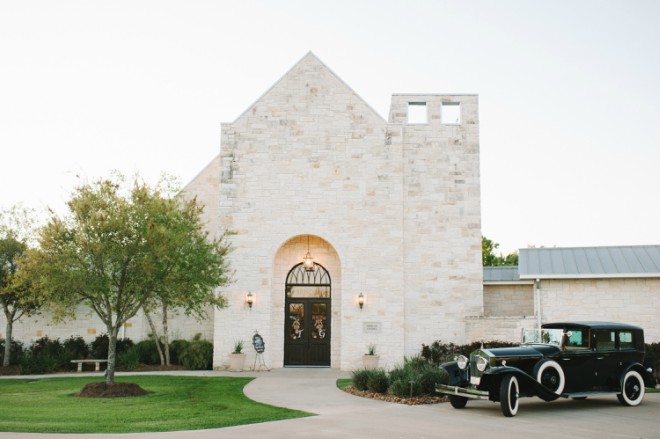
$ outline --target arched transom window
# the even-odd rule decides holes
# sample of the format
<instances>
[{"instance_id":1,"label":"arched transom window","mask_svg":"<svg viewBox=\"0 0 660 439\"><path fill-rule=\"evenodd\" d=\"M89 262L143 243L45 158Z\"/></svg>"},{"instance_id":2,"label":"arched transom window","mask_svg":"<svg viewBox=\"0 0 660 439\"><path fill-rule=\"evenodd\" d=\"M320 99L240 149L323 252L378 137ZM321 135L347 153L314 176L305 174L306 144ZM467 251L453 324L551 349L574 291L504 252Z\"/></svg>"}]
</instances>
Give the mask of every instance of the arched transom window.
<instances>
[{"instance_id":1,"label":"arched transom window","mask_svg":"<svg viewBox=\"0 0 660 439\"><path fill-rule=\"evenodd\" d=\"M329 273L324 267L317 263L314 264L313 270L306 270L301 262L292 268L289 272L286 279L286 294L287 298L331 298L331 281Z\"/></svg>"}]
</instances>

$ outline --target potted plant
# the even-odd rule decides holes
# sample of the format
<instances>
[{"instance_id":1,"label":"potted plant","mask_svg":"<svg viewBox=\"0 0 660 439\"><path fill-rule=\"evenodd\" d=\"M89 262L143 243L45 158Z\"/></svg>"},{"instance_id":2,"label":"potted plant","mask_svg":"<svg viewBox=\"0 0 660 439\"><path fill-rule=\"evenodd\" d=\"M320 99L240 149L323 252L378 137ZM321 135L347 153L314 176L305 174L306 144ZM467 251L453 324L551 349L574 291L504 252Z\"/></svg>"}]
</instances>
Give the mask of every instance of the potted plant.
<instances>
[{"instance_id":1,"label":"potted plant","mask_svg":"<svg viewBox=\"0 0 660 439\"><path fill-rule=\"evenodd\" d=\"M379 355L376 354L376 344L370 344L367 349L367 353L363 355L363 365L365 369L374 369L378 367L379 359Z\"/></svg>"},{"instance_id":2,"label":"potted plant","mask_svg":"<svg viewBox=\"0 0 660 439\"><path fill-rule=\"evenodd\" d=\"M242 371L244 367L245 357L245 353L242 352L245 343L241 340L239 340L234 342L234 349L230 356L230 360L229 371Z\"/></svg>"}]
</instances>

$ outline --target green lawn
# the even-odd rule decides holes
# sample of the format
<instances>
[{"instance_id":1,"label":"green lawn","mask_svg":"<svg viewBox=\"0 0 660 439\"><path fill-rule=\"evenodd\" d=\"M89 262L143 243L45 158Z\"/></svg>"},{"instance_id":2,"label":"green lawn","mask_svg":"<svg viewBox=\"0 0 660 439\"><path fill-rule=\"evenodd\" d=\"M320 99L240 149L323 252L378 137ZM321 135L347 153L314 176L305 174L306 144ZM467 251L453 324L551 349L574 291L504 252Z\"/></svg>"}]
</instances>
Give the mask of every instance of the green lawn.
<instances>
[{"instance_id":1,"label":"green lawn","mask_svg":"<svg viewBox=\"0 0 660 439\"><path fill-rule=\"evenodd\" d=\"M350 378L340 378L339 380L338 378L336 384L339 389L343 389L351 385L352 385L352 379Z\"/></svg>"},{"instance_id":2,"label":"green lawn","mask_svg":"<svg viewBox=\"0 0 660 439\"><path fill-rule=\"evenodd\" d=\"M166 431L204 429L303 417L313 414L265 405L249 400L241 390L253 378L157 376L128 376L117 378L118 382L135 382L150 393L146 396L127 398L79 398L71 396L86 384L101 379L79 378L52 378L35 380L13 379L0 379L0 432L101 433L153 432Z\"/></svg>"}]
</instances>

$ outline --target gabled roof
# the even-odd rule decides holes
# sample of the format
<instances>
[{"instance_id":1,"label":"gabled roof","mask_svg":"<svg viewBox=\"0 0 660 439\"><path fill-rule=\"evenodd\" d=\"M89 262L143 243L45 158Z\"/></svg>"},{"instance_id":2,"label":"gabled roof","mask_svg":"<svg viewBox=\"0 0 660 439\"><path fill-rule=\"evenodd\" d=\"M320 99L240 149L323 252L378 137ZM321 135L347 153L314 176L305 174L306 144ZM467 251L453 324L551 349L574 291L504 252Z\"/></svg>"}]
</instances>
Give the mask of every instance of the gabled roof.
<instances>
[{"instance_id":1,"label":"gabled roof","mask_svg":"<svg viewBox=\"0 0 660 439\"><path fill-rule=\"evenodd\" d=\"M371 111L375 117L386 123L387 121L370 105L324 63L313 53L310 51L295 64L278 80L244 111L232 122L235 123L242 117L250 112L254 106L258 104L265 97L280 85L291 73L293 71L299 68L306 63L310 63L319 66L326 71L347 89L347 90L363 103L370 113Z\"/></svg>"},{"instance_id":2,"label":"gabled roof","mask_svg":"<svg viewBox=\"0 0 660 439\"><path fill-rule=\"evenodd\" d=\"M646 245L642 246L581 247L575 248L542 248L520 249L519 258L519 271L520 279L598 278L660 278L660 245Z\"/></svg>"}]
</instances>

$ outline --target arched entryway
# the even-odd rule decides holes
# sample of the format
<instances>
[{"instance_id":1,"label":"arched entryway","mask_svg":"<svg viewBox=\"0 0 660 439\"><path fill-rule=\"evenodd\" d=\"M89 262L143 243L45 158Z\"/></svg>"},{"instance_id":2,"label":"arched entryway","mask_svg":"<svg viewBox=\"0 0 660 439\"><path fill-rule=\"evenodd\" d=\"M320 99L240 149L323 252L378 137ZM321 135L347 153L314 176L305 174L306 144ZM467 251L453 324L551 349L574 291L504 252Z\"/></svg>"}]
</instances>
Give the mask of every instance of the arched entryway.
<instances>
[{"instance_id":1,"label":"arched entryway","mask_svg":"<svg viewBox=\"0 0 660 439\"><path fill-rule=\"evenodd\" d=\"M315 263L311 269L300 263L291 268L287 276L285 285L284 360L284 366L331 366L331 336L332 332L331 317L331 281L329 273L322 265Z\"/></svg>"}]
</instances>

